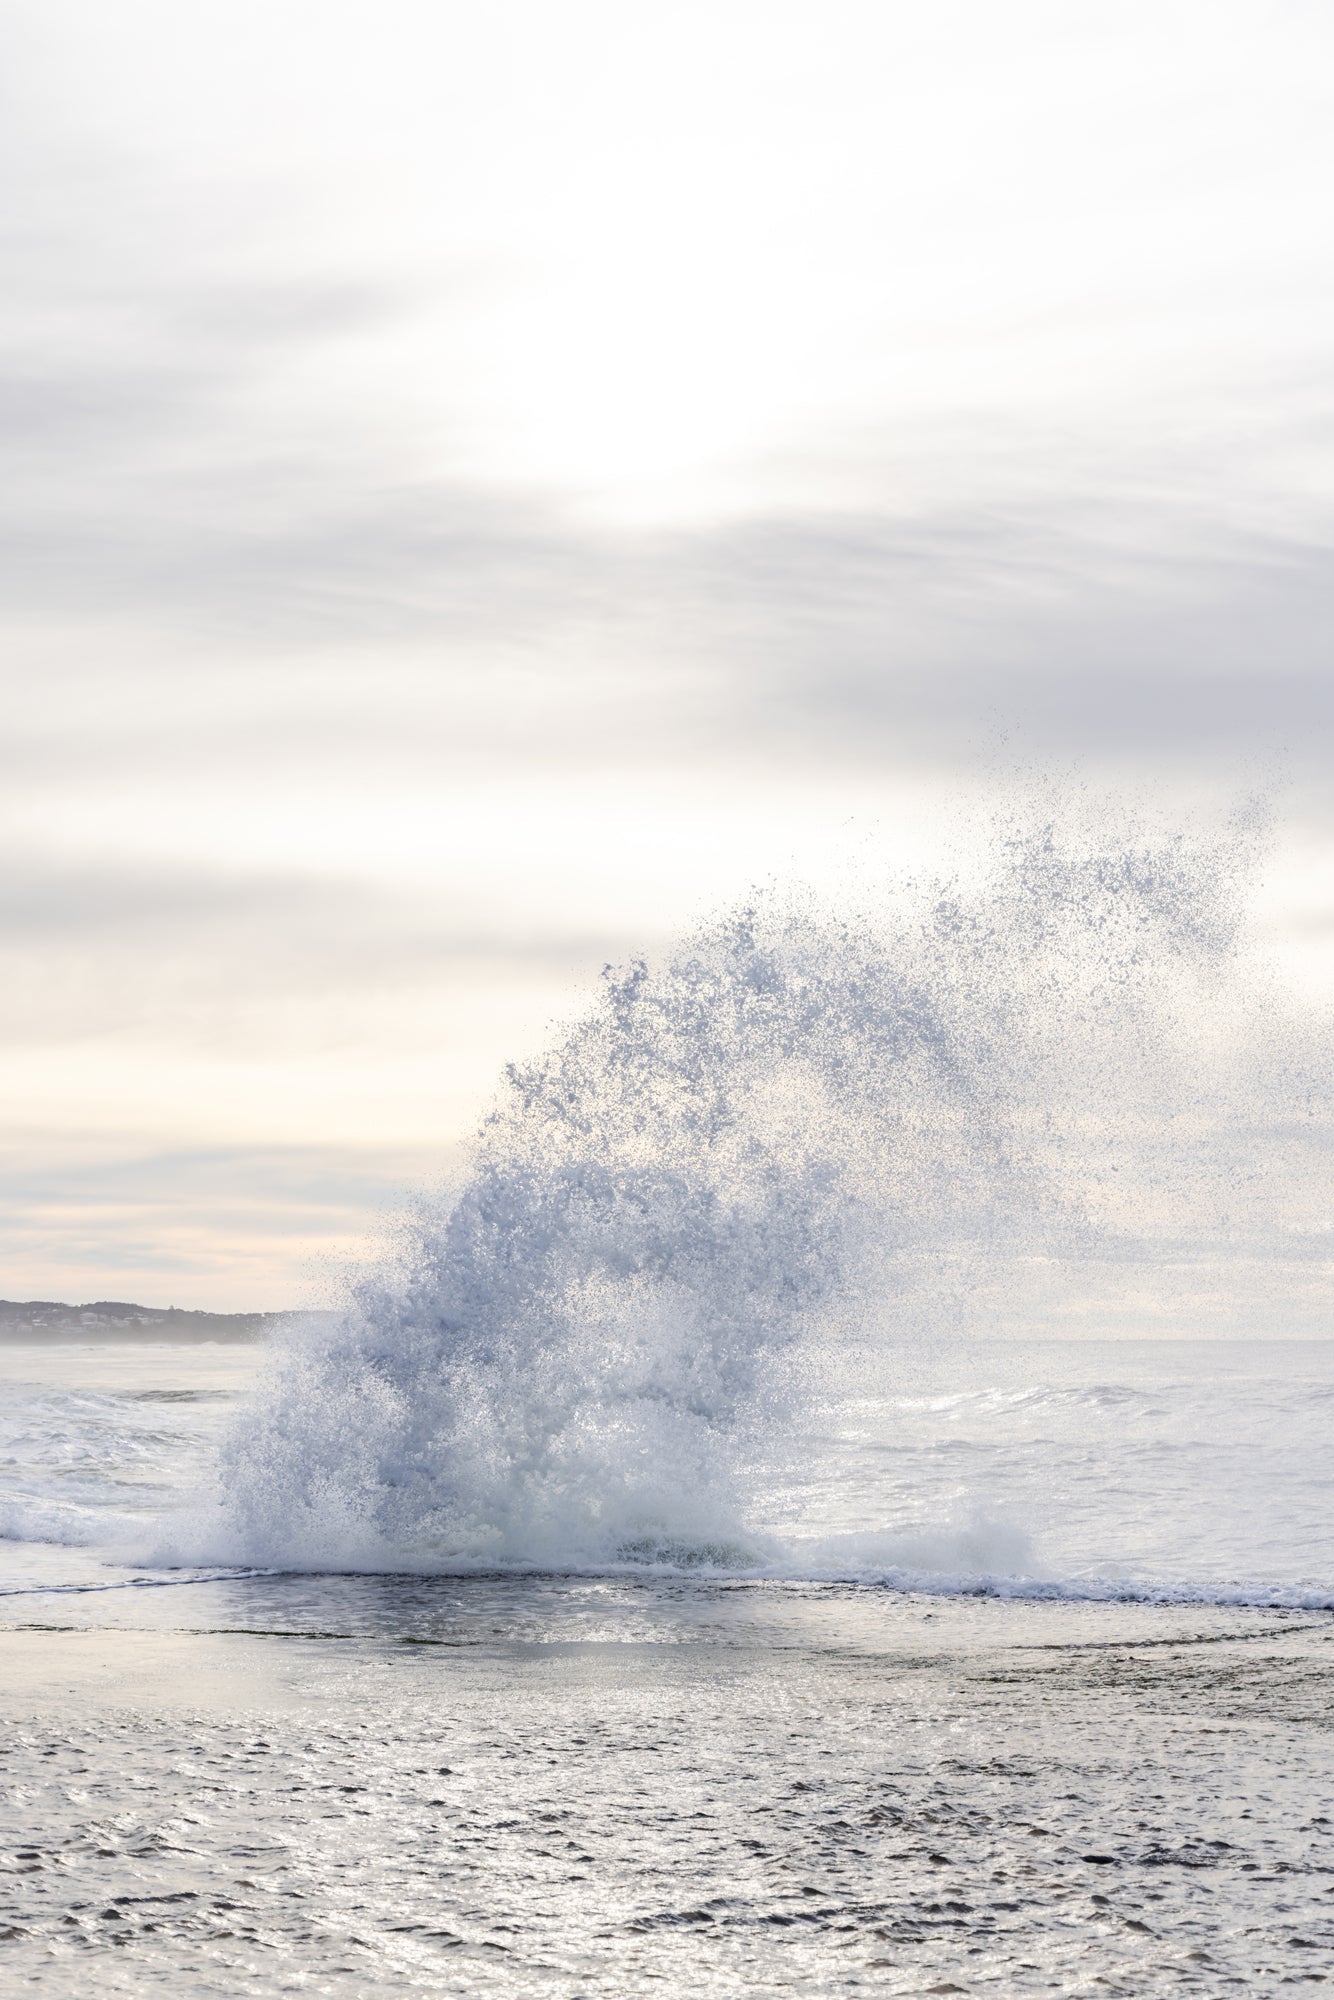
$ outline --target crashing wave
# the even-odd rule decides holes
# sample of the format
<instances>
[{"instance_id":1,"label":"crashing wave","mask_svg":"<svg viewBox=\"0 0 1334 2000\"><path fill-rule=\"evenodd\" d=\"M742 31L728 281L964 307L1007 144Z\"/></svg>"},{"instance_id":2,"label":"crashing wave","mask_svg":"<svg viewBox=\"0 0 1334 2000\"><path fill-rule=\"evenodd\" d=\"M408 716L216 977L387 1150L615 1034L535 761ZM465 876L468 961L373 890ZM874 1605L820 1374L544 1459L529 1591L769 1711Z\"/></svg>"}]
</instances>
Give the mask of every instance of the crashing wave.
<instances>
[{"instance_id":1,"label":"crashing wave","mask_svg":"<svg viewBox=\"0 0 1334 2000\"><path fill-rule=\"evenodd\" d=\"M753 1523L747 1465L777 1451L822 1355L841 1342L952 1339L1028 1256L1077 1258L1114 1229L1127 1182L1198 1224L1209 1203L1210 1136L1227 1133L1236 1063L1203 1077L1201 1018L1221 1021L1239 925L1238 877L1251 837L1244 827L1211 845L1172 838L1089 839L1035 824L1002 830L979 877L908 886L873 918L770 896L693 936L664 965L608 969L597 1007L537 1062L511 1068L455 1198L416 1209L390 1258L356 1282L338 1324L295 1331L278 1353L263 1391L226 1442L213 1507L174 1530L179 1557L347 1570L646 1564L755 1571L782 1560ZM1176 1195L1162 1162L1173 1145L1184 1176ZM1219 1139L1217 1179L1232 1171Z\"/></svg>"}]
</instances>

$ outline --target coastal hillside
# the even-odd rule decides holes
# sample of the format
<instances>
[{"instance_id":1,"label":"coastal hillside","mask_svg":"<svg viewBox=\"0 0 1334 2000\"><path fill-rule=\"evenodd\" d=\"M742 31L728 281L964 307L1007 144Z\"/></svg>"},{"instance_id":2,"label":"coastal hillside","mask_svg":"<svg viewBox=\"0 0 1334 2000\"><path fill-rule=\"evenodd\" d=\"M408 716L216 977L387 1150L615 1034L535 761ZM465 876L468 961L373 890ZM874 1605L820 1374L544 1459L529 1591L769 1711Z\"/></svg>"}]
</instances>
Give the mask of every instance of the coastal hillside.
<instances>
[{"instance_id":1,"label":"coastal hillside","mask_svg":"<svg viewBox=\"0 0 1334 2000\"><path fill-rule=\"evenodd\" d=\"M135 1340L167 1342L240 1342L260 1340L289 1315L265 1312L223 1313L146 1306L130 1302L101 1300L80 1305L48 1300L16 1301L0 1300L0 1342Z\"/></svg>"}]
</instances>

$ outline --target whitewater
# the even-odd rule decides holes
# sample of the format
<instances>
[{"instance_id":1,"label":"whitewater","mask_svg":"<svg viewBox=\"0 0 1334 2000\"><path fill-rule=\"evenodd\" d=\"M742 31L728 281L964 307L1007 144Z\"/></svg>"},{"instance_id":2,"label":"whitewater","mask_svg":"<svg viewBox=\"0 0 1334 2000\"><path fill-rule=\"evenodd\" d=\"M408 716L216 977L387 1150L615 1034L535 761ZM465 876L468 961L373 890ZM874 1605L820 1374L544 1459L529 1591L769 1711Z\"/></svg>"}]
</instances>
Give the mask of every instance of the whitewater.
<instances>
[{"instance_id":1,"label":"whitewater","mask_svg":"<svg viewBox=\"0 0 1334 2000\"><path fill-rule=\"evenodd\" d=\"M1012 1597L1334 1608L1334 1512L1330 1505L1330 1437L1334 1424L1334 1342L1080 1338L991 1341L933 1365L859 1356L853 1383L829 1384L774 1438L749 1439L747 1525L725 1540L694 1494L687 1500L707 1526L690 1541L620 1544L610 1559L566 1546L555 1560L504 1563L472 1547L465 1557L375 1547L371 1569L420 1574L535 1571L877 1584L933 1593L982 1592ZM161 1561L162 1533L176 1534L215 1458L252 1419L250 1399L266 1358L254 1349L103 1345L0 1349L0 1591L186 1582L220 1565ZM268 1569L356 1569L356 1563L317 1564L303 1543L300 1562L271 1548ZM229 1574L262 1566L227 1560ZM330 1533L348 1534L341 1512Z\"/></svg>"}]
</instances>

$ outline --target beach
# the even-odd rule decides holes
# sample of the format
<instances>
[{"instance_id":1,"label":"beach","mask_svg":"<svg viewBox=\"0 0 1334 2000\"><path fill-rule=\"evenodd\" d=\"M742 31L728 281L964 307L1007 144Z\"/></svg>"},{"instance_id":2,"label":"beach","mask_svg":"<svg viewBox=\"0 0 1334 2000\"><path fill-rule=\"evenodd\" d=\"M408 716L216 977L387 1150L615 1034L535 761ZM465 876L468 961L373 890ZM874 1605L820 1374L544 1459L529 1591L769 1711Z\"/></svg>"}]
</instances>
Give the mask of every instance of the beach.
<instances>
[{"instance_id":1,"label":"beach","mask_svg":"<svg viewBox=\"0 0 1334 2000\"><path fill-rule=\"evenodd\" d=\"M1269 1992L1334 1973L1334 1619L1307 1614L928 1599L840 1587L520 1580L301 1579L153 1591L152 1629L110 1628L82 1598L78 1619L42 1612L1 1639L7 1817L1 1911L10 1991L267 1994L941 1993Z\"/></svg>"}]
</instances>

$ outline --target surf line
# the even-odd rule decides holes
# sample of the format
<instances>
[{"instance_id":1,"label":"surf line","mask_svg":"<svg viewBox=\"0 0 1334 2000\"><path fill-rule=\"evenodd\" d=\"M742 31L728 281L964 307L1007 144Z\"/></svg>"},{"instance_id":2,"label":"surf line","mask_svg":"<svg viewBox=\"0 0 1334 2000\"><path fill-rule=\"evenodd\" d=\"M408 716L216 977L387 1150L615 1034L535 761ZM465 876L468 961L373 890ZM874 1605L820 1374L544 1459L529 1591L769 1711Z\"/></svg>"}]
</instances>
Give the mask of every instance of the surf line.
<instances>
[{"instance_id":1,"label":"surf line","mask_svg":"<svg viewBox=\"0 0 1334 2000\"><path fill-rule=\"evenodd\" d=\"M182 1627L165 1629L173 1636L233 1636L356 1643L361 1642L388 1646L469 1650L493 1643L490 1638L456 1639L416 1635L359 1633L321 1629L230 1627ZM6 1628L17 1632L54 1634L102 1632L116 1632L132 1628L104 1627L32 1621Z\"/></svg>"},{"instance_id":2,"label":"surf line","mask_svg":"<svg viewBox=\"0 0 1334 2000\"><path fill-rule=\"evenodd\" d=\"M283 1573L279 1571L244 1568L197 1576L181 1577L136 1577L123 1581L80 1584L46 1584L0 1590L0 1598L40 1595L88 1594L100 1592L147 1588L187 1587L206 1583L271 1577Z\"/></svg>"}]
</instances>

